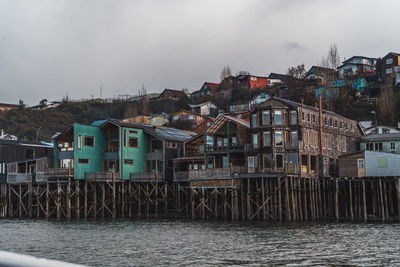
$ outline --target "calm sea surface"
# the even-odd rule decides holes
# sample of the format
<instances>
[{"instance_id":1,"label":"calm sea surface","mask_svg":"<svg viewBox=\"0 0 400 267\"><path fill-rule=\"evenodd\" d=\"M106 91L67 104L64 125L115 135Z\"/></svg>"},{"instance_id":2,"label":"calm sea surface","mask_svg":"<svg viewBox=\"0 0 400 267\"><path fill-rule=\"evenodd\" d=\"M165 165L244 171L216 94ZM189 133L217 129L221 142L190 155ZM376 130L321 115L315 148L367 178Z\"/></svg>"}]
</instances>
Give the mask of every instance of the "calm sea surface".
<instances>
[{"instance_id":1,"label":"calm sea surface","mask_svg":"<svg viewBox=\"0 0 400 267\"><path fill-rule=\"evenodd\" d=\"M221 266L264 265L361 265L365 266L388 265L400 265L400 224L293 223L239 223L176 221L171 220L145 221L81 221L77 222L34 220L0 220L0 250L4 250L94 266L153 266L217 265Z\"/></svg>"}]
</instances>

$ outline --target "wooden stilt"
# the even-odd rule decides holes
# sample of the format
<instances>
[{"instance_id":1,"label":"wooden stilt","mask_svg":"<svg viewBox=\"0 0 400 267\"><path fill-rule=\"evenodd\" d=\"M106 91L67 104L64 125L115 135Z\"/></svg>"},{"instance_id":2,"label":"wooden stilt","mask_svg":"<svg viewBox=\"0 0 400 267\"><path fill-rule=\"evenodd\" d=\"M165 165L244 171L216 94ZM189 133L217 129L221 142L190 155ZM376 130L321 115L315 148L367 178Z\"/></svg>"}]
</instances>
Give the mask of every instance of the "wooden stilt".
<instances>
[{"instance_id":1,"label":"wooden stilt","mask_svg":"<svg viewBox=\"0 0 400 267\"><path fill-rule=\"evenodd\" d=\"M87 182L85 179L84 186L84 218L87 219L88 217L88 191Z\"/></svg>"},{"instance_id":2,"label":"wooden stilt","mask_svg":"<svg viewBox=\"0 0 400 267\"><path fill-rule=\"evenodd\" d=\"M335 180L336 187L335 200L335 206L336 220L339 220L339 180L337 177Z\"/></svg>"}]
</instances>

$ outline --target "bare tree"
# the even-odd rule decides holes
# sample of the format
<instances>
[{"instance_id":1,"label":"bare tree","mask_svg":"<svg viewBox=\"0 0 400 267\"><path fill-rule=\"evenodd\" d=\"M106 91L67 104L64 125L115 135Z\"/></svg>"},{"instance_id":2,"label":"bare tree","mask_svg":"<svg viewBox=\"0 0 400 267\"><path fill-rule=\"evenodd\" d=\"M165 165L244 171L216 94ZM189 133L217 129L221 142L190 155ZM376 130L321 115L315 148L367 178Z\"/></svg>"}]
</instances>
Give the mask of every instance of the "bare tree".
<instances>
[{"instance_id":1,"label":"bare tree","mask_svg":"<svg viewBox=\"0 0 400 267\"><path fill-rule=\"evenodd\" d=\"M237 72L236 76L237 74L237 76L244 75L249 75L250 73L248 71L244 70L239 70L241 71Z\"/></svg>"},{"instance_id":2,"label":"bare tree","mask_svg":"<svg viewBox=\"0 0 400 267\"><path fill-rule=\"evenodd\" d=\"M294 67L289 67L286 73L290 76L297 79L302 79L304 78L306 74L305 67L304 63Z\"/></svg>"},{"instance_id":3,"label":"bare tree","mask_svg":"<svg viewBox=\"0 0 400 267\"><path fill-rule=\"evenodd\" d=\"M337 46L335 43L333 43L330 48L328 52L327 58L328 64L332 69L337 69L338 66L339 68L340 62L340 58Z\"/></svg>"},{"instance_id":4,"label":"bare tree","mask_svg":"<svg viewBox=\"0 0 400 267\"><path fill-rule=\"evenodd\" d=\"M220 77L221 81L227 77L231 76L232 75L231 70L229 66L230 65L226 65L221 72Z\"/></svg>"},{"instance_id":5,"label":"bare tree","mask_svg":"<svg viewBox=\"0 0 400 267\"><path fill-rule=\"evenodd\" d=\"M339 67L340 63L340 58L337 45L334 43L332 44L331 44L330 48L326 57L323 57L319 63L316 65L327 68L336 69Z\"/></svg>"},{"instance_id":6,"label":"bare tree","mask_svg":"<svg viewBox=\"0 0 400 267\"><path fill-rule=\"evenodd\" d=\"M147 96L147 89L146 89L144 84L143 84L141 89L138 90L138 93L139 99L144 98L148 97Z\"/></svg>"}]
</instances>

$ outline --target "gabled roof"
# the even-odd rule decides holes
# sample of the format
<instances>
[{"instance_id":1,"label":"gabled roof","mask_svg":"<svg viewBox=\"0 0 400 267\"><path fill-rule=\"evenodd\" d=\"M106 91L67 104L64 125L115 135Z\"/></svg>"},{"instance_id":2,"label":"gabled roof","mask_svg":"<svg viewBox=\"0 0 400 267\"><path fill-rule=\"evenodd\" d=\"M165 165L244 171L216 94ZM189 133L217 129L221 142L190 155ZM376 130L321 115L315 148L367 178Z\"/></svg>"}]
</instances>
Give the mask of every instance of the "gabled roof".
<instances>
[{"instance_id":1,"label":"gabled roof","mask_svg":"<svg viewBox=\"0 0 400 267\"><path fill-rule=\"evenodd\" d=\"M319 109L315 107L303 104L293 101L286 99L274 96L258 105L258 107L262 107L264 104L271 100L275 100L293 107L303 107L314 111L318 111ZM341 115L334 112L322 109L323 114L324 113L342 117L346 118L345 117ZM347 117L346 119L348 119ZM350 118L349 120L351 120Z\"/></svg>"},{"instance_id":2,"label":"gabled roof","mask_svg":"<svg viewBox=\"0 0 400 267\"><path fill-rule=\"evenodd\" d=\"M213 91L218 90L219 84L220 83L205 82L206 85Z\"/></svg>"},{"instance_id":3,"label":"gabled roof","mask_svg":"<svg viewBox=\"0 0 400 267\"><path fill-rule=\"evenodd\" d=\"M359 58L373 60L377 60L377 58L368 57L362 56L353 56L348 59L342 62L343 63L345 63L353 59L354 58Z\"/></svg>"},{"instance_id":4,"label":"gabled roof","mask_svg":"<svg viewBox=\"0 0 400 267\"><path fill-rule=\"evenodd\" d=\"M242 119L238 118L228 115L224 114L220 114L216 119L210 126L206 131L206 134L211 134L217 132L225 123L230 121L232 122L240 125L247 128L250 128L250 124L249 120Z\"/></svg>"},{"instance_id":5,"label":"gabled roof","mask_svg":"<svg viewBox=\"0 0 400 267\"><path fill-rule=\"evenodd\" d=\"M170 117L177 115L184 114L189 114L199 116L207 119L208 118L210 117L203 115L193 112L189 110L181 110L179 111L178 111L174 113L171 114Z\"/></svg>"},{"instance_id":6,"label":"gabled roof","mask_svg":"<svg viewBox=\"0 0 400 267\"><path fill-rule=\"evenodd\" d=\"M305 77L306 77L311 74L315 73L318 74L330 73L334 73L337 71L334 69L328 68L317 66L312 66L306 74Z\"/></svg>"},{"instance_id":7,"label":"gabled roof","mask_svg":"<svg viewBox=\"0 0 400 267\"><path fill-rule=\"evenodd\" d=\"M270 73L268 77L266 78L271 79L278 79L284 81L285 81L289 78L292 78L288 75L284 74L272 73Z\"/></svg>"},{"instance_id":8,"label":"gabled roof","mask_svg":"<svg viewBox=\"0 0 400 267\"><path fill-rule=\"evenodd\" d=\"M400 133L387 133L383 134L372 134L366 135L362 137L361 138L362 141L400 141Z\"/></svg>"},{"instance_id":9,"label":"gabled roof","mask_svg":"<svg viewBox=\"0 0 400 267\"><path fill-rule=\"evenodd\" d=\"M185 94L184 93L184 92L179 90L171 89L165 89L160 95L164 93L165 92L172 96L172 97L176 97L177 98Z\"/></svg>"},{"instance_id":10,"label":"gabled roof","mask_svg":"<svg viewBox=\"0 0 400 267\"><path fill-rule=\"evenodd\" d=\"M214 106L218 106L214 103L216 102L211 101L207 101L199 104L191 104L187 105L191 108L194 108L203 106L209 104L213 104Z\"/></svg>"},{"instance_id":11,"label":"gabled roof","mask_svg":"<svg viewBox=\"0 0 400 267\"><path fill-rule=\"evenodd\" d=\"M26 141L16 140L0 139L0 145L12 145L27 146L40 147L51 148L52 146L47 145L41 142Z\"/></svg>"}]
</instances>

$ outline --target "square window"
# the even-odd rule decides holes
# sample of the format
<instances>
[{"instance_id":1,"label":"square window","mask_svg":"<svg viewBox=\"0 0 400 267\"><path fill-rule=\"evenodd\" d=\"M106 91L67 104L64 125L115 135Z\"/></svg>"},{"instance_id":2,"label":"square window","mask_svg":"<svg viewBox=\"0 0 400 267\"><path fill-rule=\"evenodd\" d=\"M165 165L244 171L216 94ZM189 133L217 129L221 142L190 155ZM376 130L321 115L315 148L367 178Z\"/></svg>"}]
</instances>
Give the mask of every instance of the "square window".
<instances>
[{"instance_id":1,"label":"square window","mask_svg":"<svg viewBox=\"0 0 400 267\"><path fill-rule=\"evenodd\" d=\"M84 146L89 147L94 147L95 145L94 138L95 140L94 136L84 136Z\"/></svg>"},{"instance_id":2,"label":"square window","mask_svg":"<svg viewBox=\"0 0 400 267\"><path fill-rule=\"evenodd\" d=\"M129 137L129 141L128 144L130 148L137 148L138 146L138 138L134 137Z\"/></svg>"},{"instance_id":3,"label":"square window","mask_svg":"<svg viewBox=\"0 0 400 267\"><path fill-rule=\"evenodd\" d=\"M283 132L281 131L276 131L275 134L275 146L283 146Z\"/></svg>"}]
</instances>

